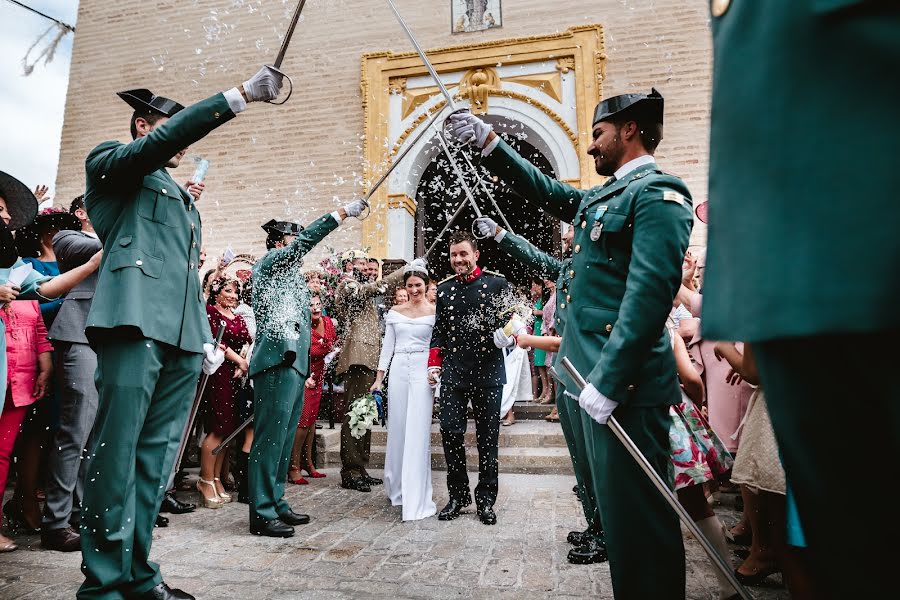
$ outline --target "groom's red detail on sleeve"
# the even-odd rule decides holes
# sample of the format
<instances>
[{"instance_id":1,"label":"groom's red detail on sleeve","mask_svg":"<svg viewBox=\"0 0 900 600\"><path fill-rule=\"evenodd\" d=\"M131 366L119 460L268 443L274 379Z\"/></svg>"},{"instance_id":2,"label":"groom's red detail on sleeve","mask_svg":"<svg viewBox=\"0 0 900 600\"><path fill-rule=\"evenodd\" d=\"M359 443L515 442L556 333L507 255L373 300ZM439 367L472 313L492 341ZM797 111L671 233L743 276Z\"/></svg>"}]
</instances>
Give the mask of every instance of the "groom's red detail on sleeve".
<instances>
[{"instance_id":1,"label":"groom's red detail on sleeve","mask_svg":"<svg viewBox=\"0 0 900 600\"><path fill-rule=\"evenodd\" d=\"M430 349L428 363L428 367L442 367L442 363L441 348L434 347Z\"/></svg>"}]
</instances>

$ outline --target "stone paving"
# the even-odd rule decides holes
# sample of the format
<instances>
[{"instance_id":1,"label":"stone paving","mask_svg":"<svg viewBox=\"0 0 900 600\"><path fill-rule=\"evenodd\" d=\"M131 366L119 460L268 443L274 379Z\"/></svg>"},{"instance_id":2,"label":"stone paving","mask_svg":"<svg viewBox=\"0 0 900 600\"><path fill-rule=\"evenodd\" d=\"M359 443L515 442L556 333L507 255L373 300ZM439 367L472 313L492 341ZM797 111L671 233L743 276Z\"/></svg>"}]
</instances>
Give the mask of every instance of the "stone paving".
<instances>
[{"instance_id":1,"label":"stone paving","mask_svg":"<svg viewBox=\"0 0 900 600\"><path fill-rule=\"evenodd\" d=\"M234 503L217 510L199 509L193 514L171 516L170 527L155 530L152 558L160 564L166 581L205 600L280 598L285 599L453 599L613 598L608 565L574 566L566 562L568 531L585 527L579 504L572 490L574 477L561 475L501 474L497 527L482 526L473 511L449 523L432 518L403 524L399 507L390 507L379 486L367 494L341 489L336 469L325 469L328 478L313 480L309 486L289 486L288 498L297 511L312 514L312 523L297 528L297 536L286 540L257 537L247 533L247 506ZM18 537L19 551L0 555L0 599L72 599L81 581L79 554L65 554L41 550L38 537ZM686 539L688 598L696 600L718 599L713 571L697 542ZM789 597L775 576L768 587L751 588L756 599L775 600ZM443 472L434 472L436 502L440 508L447 498ZM717 510L727 522L733 522L737 514L720 505Z\"/></svg>"}]
</instances>

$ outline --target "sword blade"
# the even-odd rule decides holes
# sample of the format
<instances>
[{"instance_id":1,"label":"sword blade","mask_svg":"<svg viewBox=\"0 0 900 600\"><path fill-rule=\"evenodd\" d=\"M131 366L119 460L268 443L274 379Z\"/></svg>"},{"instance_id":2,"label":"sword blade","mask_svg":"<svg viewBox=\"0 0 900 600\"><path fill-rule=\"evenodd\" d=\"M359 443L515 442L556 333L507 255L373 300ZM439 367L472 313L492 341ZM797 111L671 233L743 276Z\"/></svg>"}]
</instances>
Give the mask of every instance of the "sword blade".
<instances>
[{"instance_id":1,"label":"sword blade","mask_svg":"<svg viewBox=\"0 0 900 600\"><path fill-rule=\"evenodd\" d=\"M465 192L467 198L478 218L484 217L479 208L471 190L464 178L463 174L458 164L449 149L443 136L443 133L439 132L437 135L437 139L449 161L459 181Z\"/></svg>"},{"instance_id":2,"label":"sword blade","mask_svg":"<svg viewBox=\"0 0 900 600\"><path fill-rule=\"evenodd\" d=\"M412 43L423 62L426 68L446 99L451 109L455 109L456 107L451 95L445 86L428 58L416 39L414 35L403 19L395 5L393 0L387 0L390 7L407 36Z\"/></svg>"},{"instance_id":3,"label":"sword blade","mask_svg":"<svg viewBox=\"0 0 900 600\"><path fill-rule=\"evenodd\" d=\"M291 22L283 40L281 47L274 63L275 69L280 69L295 29L305 4L307 0L300 0L296 8Z\"/></svg>"}]
</instances>

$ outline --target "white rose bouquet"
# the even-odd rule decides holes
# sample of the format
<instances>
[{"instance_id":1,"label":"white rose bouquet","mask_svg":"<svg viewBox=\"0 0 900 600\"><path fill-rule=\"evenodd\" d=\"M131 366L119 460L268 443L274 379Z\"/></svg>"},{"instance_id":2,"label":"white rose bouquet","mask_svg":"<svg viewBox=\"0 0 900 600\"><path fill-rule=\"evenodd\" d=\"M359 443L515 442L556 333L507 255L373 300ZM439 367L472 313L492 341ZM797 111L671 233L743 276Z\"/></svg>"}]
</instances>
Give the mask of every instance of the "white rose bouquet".
<instances>
[{"instance_id":1,"label":"white rose bouquet","mask_svg":"<svg viewBox=\"0 0 900 600\"><path fill-rule=\"evenodd\" d=\"M356 439L360 439L372 428L373 424L378 417L378 408L373 394L369 393L353 401L348 412L351 435Z\"/></svg>"}]
</instances>

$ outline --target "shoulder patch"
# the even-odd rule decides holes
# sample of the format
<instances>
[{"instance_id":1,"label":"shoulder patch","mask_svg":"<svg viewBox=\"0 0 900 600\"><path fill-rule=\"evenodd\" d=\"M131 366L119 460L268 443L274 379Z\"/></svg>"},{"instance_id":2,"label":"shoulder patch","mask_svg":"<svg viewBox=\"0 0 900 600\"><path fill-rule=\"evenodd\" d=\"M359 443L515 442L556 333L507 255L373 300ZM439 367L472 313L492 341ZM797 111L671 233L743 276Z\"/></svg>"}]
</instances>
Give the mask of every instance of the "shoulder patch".
<instances>
[{"instance_id":1,"label":"shoulder patch","mask_svg":"<svg viewBox=\"0 0 900 600\"><path fill-rule=\"evenodd\" d=\"M638 180L648 175L653 172L655 171L652 170L646 170L635 174L632 178L632 180Z\"/></svg>"},{"instance_id":2,"label":"shoulder patch","mask_svg":"<svg viewBox=\"0 0 900 600\"><path fill-rule=\"evenodd\" d=\"M663 194L663 200L673 202L683 206L685 205L685 197L680 193L676 191L672 190L666 190Z\"/></svg>"}]
</instances>

